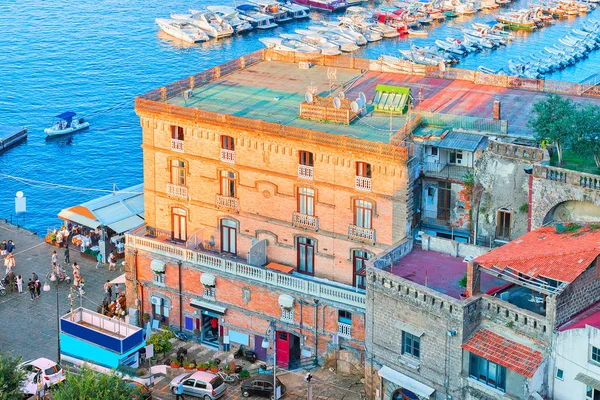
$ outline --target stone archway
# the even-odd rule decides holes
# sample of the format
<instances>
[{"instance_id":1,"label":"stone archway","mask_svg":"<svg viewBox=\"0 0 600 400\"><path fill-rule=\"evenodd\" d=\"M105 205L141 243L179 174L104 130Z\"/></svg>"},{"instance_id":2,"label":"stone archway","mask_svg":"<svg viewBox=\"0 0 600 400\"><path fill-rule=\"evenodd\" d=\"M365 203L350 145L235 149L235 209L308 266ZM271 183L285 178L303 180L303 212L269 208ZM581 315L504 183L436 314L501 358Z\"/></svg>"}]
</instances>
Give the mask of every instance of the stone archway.
<instances>
[{"instance_id":1,"label":"stone archway","mask_svg":"<svg viewBox=\"0 0 600 400\"><path fill-rule=\"evenodd\" d=\"M600 222L600 206L594 204L589 202L576 200L567 200L557 204L548 211L544 217L543 222L544 225L553 222L570 222L574 221L583 222Z\"/></svg>"}]
</instances>

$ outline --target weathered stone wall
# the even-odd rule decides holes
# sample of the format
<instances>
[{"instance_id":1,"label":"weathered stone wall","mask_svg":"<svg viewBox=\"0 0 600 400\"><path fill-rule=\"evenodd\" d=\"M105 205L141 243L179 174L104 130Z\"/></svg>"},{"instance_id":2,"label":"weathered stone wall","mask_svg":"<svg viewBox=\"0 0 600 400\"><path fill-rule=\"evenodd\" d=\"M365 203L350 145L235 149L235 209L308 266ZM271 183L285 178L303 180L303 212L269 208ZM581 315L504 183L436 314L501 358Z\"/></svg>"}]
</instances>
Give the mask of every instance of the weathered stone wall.
<instances>
[{"instance_id":1,"label":"weathered stone wall","mask_svg":"<svg viewBox=\"0 0 600 400\"><path fill-rule=\"evenodd\" d=\"M568 321L572 316L585 309L591 306L600 300L600 281L597 272L598 259L592 265L573 282L567 286L565 290L559 294L556 300L556 326Z\"/></svg>"},{"instance_id":2,"label":"weathered stone wall","mask_svg":"<svg viewBox=\"0 0 600 400\"><path fill-rule=\"evenodd\" d=\"M524 172L524 168L531 166L531 163L524 159L505 156L487 150L476 162L475 173L475 184L477 188L481 184L482 192L479 206L473 204L473 217L476 221L478 244L484 246L490 246L490 237L493 243L496 233L496 224L499 209L505 209L512 213L510 239L516 238L526 233L528 228L528 189L529 175ZM479 243L480 239L484 243Z\"/></svg>"}]
</instances>

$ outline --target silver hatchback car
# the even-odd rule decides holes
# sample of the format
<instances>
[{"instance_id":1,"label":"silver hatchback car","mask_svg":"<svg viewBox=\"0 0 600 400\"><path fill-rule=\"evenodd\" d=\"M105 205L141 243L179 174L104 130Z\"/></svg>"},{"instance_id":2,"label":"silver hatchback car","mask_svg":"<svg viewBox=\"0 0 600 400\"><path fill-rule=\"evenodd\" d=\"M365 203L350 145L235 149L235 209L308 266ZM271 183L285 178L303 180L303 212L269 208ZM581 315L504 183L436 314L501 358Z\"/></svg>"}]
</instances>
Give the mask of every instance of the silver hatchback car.
<instances>
[{"instance_id":1,"label":"silver hatchback car","mask_svg":"<svg viewBox=\"0 0 600 400\"><path fill-rule=\"evenodd\" d=\"M181 381L183 384L183 394L198 397L204 400L214 400L223 396L226 391L226 387L222 378L217 375L207 372L200 371L193 373L188 373L177 376L171 381L170 386L171 391L175 394L178 386Z\"/></svg>"}]
</instances>

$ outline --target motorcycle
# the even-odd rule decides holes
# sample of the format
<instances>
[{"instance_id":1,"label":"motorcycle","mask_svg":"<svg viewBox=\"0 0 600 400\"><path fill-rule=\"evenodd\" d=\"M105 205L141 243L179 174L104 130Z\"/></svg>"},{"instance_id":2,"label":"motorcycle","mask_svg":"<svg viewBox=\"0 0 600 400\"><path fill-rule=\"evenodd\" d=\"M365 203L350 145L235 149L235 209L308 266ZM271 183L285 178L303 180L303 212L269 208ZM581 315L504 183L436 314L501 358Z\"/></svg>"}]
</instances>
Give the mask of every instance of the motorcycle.
<instances>
[{"instance_id":1,"label":"motorcycle","mask_svg":"<svg viewBox=\"0 0 600 400\"><path fill-rule=\"evenodd\" d=\"M234 353L234 358L238 359L239 358L244 358L251 363L254 363L257 359L256 353L254 351L247 348L242 345L241 345L238 350Z\"/></svg>"},{"instance_id":2,"label":"motorcycle","mask_svg":"<svg viewBox=\"0 0 600 400\"><path fill-rule=\"evenodd\" d=\"M47 280L54 282L58 279L58 282L63 282L63 281L70 285L71 281L71 277L67 276L64 272L60 271L57 273L53 270L52 270L46 276Z\"/></svg>"}]
</instances>

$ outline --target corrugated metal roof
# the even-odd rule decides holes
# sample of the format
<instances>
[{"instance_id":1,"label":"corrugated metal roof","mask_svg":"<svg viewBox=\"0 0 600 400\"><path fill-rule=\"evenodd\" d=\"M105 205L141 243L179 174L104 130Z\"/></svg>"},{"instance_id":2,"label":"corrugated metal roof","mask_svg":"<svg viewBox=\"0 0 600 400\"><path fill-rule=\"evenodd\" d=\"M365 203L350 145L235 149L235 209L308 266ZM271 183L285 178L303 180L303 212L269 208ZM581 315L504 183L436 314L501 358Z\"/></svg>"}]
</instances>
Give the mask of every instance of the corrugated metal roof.
<instances>
[{"instance_id":1,"label":"corrugated metal roof","mask_svg":"<svg viewBox=\"0 0 600 400\"><path fill-rule=\"evenodd\" d=\"M474 152L484 138L482 135L458 132L450 132L435 145L440 148L469 151Z\"/></svg>"}]
</instances>

